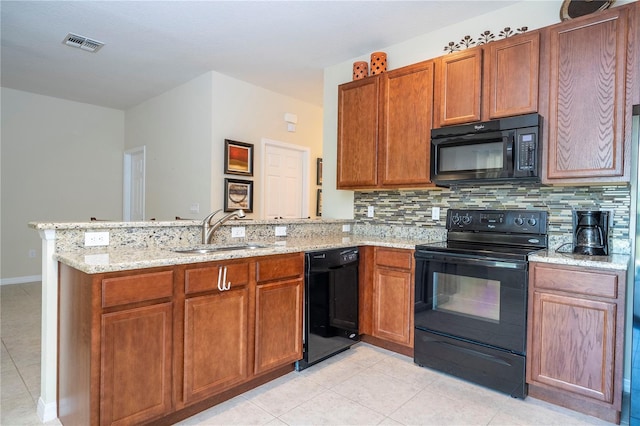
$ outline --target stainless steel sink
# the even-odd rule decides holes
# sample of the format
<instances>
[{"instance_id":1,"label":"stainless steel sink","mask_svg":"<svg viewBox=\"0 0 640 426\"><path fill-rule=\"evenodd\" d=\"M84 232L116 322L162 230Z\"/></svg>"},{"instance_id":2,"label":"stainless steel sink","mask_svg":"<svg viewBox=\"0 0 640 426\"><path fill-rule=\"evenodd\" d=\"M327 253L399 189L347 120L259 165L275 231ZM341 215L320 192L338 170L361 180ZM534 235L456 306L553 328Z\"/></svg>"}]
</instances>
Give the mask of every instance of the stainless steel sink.
<instances>
[{"instance_id":1,"label":"stainless steel sink","mask_svg":"<svg viewBox=\"0 0 640 426\"><path fill-rule=\"evenodd\" d=\"M250 250L264 248L269 247L266 245L251 243L247 244L233 245L220 246L202 247L197 247L179 248L173 249L171 250L178 253L197 254L205 254L219 252L223 251L246 250Z\"/></svg>"}]
</instances>

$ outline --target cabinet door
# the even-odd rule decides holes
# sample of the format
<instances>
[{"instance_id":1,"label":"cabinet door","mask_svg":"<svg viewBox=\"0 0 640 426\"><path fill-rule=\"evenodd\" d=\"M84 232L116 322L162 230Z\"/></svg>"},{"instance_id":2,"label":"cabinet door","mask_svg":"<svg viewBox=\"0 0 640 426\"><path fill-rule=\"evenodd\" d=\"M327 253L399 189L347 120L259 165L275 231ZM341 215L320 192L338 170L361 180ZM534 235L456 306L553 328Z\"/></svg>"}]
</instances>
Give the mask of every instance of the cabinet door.
<instances>
[{"instance_id":1,"label":"cabinet door","mask_svg":"<svg viewBox=\"0 0 640 426\"><path fill-rule=\"evenodd\" d=\"M528 381L541 383L598 400L611 403L614 395L614 354L616 343L616 307L615 303L534 291L532 332L529 353Z\"/></svg>"},{"instance_id":2,"label":"cabinet door","mask_svg":"<svg viewBox=\"0 0 640 426\"><path fill-rule=\"evenodd\" d=\"M378 116L379 110L379 76L359 80L339 86L338 99L338 130L337 153L337 188L341 189L374 187L378 184L377 173Z\"/></svg>"},{"instance_id":3,"label":"cabinet door","mask_svg":"<svg viewBox=\"0 0 640 426\"><path fill-rule=\"evenodd\" d=\"M485 65L483 88L483 102L485 110L484 119L493 119L529 113L534 113L538 111L538 98L540 42L540 35L539 31L534 31L487 44L485 48Z\"/></svg>"},{"instance_id":4,"label":"cabinet door","mask_svg":"<svg viewBox=\"0 0 640 426\"><path fill-rule=\"evenodd\" d=\"M195 297L185 300L184 333L184 402L189 403L211 396L245 380L248 376L248 363L247 359L248 349L248 290L246 286L234 289L233 284L231 290L205 296Z\"/></svg>"},{"instance_id":5,"label":"cabinet door","mask_svg":"<svg viewBox=\"0 0 640 426\"><path fill-rule=\"evenodd\" d=\"M286 364L294 362L302 358L302 339L303 279L298 279L284 281L278 281L267 284L258 285L256 289L255 347L255 360L254 373L259 374Z\"/></svg>"},{"instance_id":6,"label":"cabinet door","mask_svg":"<svg viewBox=\"0 0 640 426\"><path fill-rule=\"evenodd\" d=\"M437 61L435 91L434 111L436 111L435 127L439 127L477 121L481 120L481 103L482 48L478 47L440 57Z\"/></svg>"},{"instance_id":7,"label":"cabinet door","mask_svg":"<svg viewBox=\"0 0 640 426\"><path fill-rule=\"evenodd\" d=\"M104 425L119 424L138 424L168 413L172 410L171 368L172 364L172 314L173 304L169 302L102 315L101 367L100 382L100 423Z\"/></svg>"},{"instance_id":8,"label":"cabinet door","mask_svg":"<svg viewBox=\"0 0 640 426\"><path fill-rule=\"evenodd\" d=\"M433 88L433 78L434 66L433 61L427 61L384 74L381 81L382 103L383 107L382 136L379 141L382 173L381 182L382 186L422 186L430 183L430 133L432 126Z\"/></svg>"},{"instance_id":9,"label":"cabinet door","mask_svg":"<svg viewBox=\"0 0 640 426\"><path fill-rule=\"evenodd\" d=\"M627 24L625 10L615 8L590 18L556 25L549 29L548 77L549 105L544 131L548 134L547 180L551 183L560 180L567 182L594 181L617 181L628 180L628 172L624 166L625 157L629 154L624 142L625 100L627 48Z\"/></svg>"},{"instance_id":10,"label":"cabinet door","mask_svg":"<svg viewBox=\"0 0 640 426\"><path fill-rule=\"evenodd\" d=\"M408 346L413 346L413 281L411 272L377 266L374 273L373 298L373 336L393 342Z\"/></svg>"}]
</instances>

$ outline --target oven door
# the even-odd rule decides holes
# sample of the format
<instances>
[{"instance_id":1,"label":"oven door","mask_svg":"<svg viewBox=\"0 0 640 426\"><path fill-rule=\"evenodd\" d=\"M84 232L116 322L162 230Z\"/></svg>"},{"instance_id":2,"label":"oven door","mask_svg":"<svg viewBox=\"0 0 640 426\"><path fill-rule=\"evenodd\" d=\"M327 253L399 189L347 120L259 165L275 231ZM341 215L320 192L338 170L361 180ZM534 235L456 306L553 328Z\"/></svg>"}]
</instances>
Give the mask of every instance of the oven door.
<instances>
[{"instance_id":1,"label":"oven door","mask_svg":"<svg viewBox=\"0 0 640 426\"><path fill-rule=\"evenodd\" d=\"M507 350L524 355L526 343L527 280L527 262L489 258L482 256L449 254L433 252L416 251L415 298L415 328Z\"/></svg>"}]
</instances>

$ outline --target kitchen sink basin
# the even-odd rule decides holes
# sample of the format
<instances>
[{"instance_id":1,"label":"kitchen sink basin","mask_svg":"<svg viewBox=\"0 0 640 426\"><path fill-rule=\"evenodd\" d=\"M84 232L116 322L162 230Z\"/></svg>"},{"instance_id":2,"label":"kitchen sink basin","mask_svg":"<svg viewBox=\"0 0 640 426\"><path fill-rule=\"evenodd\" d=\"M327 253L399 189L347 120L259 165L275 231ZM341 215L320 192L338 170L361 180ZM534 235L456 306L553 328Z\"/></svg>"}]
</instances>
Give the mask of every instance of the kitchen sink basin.
<instances>
[{"instance_id":1,"label":"kitchen sink basin","mask_svg":"<svg viewBox=\"0 0 640 426\"><path fill-rule=\"evenodd\" d=\"M220 252L224 251L247 250L265 248L268 246L260 244L250 243L248 244L233 245L219 246L212 246L208 247L204 246L199 247L179 248L173 249L171 250L178 253L197 254L204 254Z\"/></svg>"}]
</instances>

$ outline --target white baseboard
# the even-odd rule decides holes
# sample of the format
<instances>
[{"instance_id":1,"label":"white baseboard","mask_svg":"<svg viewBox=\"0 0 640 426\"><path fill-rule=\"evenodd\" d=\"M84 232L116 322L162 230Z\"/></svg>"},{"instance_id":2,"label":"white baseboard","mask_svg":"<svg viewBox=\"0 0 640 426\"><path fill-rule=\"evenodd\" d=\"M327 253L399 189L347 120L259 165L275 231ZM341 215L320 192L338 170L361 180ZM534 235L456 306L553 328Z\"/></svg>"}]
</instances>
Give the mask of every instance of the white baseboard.
<instances>
[{"instance_id":1,"label":"white baseboard","mask_svg":"<svg viewBox=\"0 0 640 426\"><path fill-rule=\"evenodd\" d=\"M37 414L40 420L44 423L51 421L57 418L57 406L56 401L48 404L44 403L44 402L41 396L38 400L37 409Z\"/></svg>"},{"instance_id":2,"label":"white baseboard","mask_svg":"<svg viewBox=\"0 0 640 426\"><path fill-rule=\"evenodd\" d=\"M7 285L27 283L33 282L42 281L42 275L34 275L32 276L27 276L10 278L6 278L0 279L0 285Z\"/></svg>"}]
</instances>

